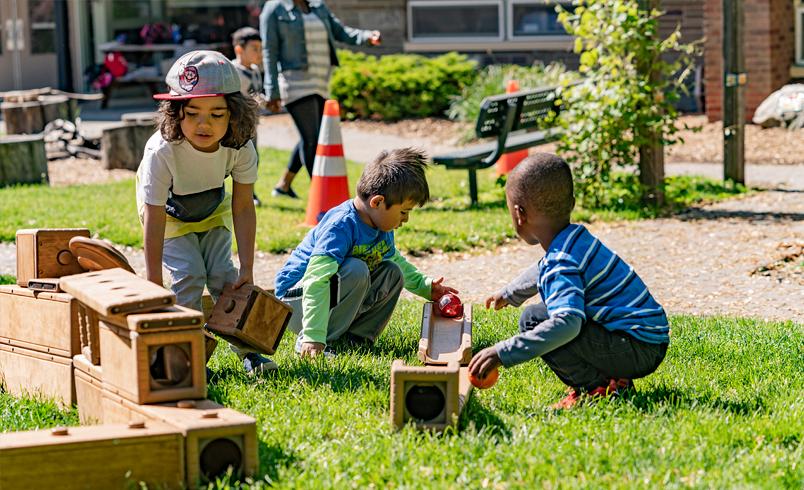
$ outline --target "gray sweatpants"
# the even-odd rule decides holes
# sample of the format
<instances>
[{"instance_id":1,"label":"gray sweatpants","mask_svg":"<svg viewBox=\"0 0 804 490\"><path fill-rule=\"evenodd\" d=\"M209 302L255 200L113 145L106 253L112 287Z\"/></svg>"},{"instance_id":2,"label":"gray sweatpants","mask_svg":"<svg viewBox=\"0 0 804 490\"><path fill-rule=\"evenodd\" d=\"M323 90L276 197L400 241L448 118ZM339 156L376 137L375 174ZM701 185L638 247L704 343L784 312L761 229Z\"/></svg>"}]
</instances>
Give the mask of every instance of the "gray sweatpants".
<instances>
[{"instance_id":1,"label":"gray sweatpants","mask_svg":"<svg viewBox=\"0 0 804 490\"><path fill-rule=\"evenodd\" d=\"M353 335L373 342L380 334L390 319L402 290L404 282L402 271L397 265L389 261L382 261L375 270L370 272L365 262L355 258L347 258L341 265L338 271L330 280L330 313L327 331L327 344L338 339L348 332ZM283 300L294 309L288 327L297 334L301 332L302 326L302 288L297 288L289 290Z\"/></svg>"},{"instance_id":2,"label":"gray sweatpants","mask_svg":"<svg viewBox=\"0 0 804 490\"><path fill-rule=\"evenodd\" d=\"M171 289L177 297L177 304L202 312L202 297L205 285L216 302L225 284L234 282L239 275L232 260L232 233L224 227L217 227L202 233L192 233L178 237L165 239L163 247L163 266L168 271L171 282ZM231 346L232 350L242 357L250 351Z\"/></svg>"},{"instance_id":3,"label":"gray sweatpants","mask_svg":"<svg viewBox=\"0 0 804 490\"><path fill-rule=\"evenodd\" d=\"M569 342L543 355L542 359L561 380L565 384L574 388L591 390L600 386L606 386L608 378L618 378L637 379L648 375L655 371L665 357L668 344L652 344L641 341L622 331L610 331L596 322L588 321L582 325L579 335ZM527 306L521 314L519 325L520 332L524 332L549 318L546 306L540 303Z\"/></svg>"}]
</instances>

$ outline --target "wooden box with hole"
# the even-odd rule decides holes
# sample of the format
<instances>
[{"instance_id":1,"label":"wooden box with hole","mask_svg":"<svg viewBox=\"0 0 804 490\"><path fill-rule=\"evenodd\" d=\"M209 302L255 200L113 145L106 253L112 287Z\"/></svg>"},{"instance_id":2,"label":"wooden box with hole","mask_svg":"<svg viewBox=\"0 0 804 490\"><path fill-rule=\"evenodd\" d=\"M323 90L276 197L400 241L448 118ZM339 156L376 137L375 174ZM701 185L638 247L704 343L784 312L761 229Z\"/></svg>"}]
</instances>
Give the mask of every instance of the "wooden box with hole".
<instances>
[{"instance_id":1,"label":"wooden box with hole","mask_svg":"<svg viewBox=\"0 0 804 490\"><path fill-rule=\"evenodd\" d=\"M200 328L175 329L150 332L139 332L116 326L101 320L99 324L99 337L100 349L103 354L103 380L108 389L136 403L155 403L185 399L204 398L206 394L205 350L204 336Z\"/></svg>"},{"instance_id":2,"label":"wooden box with hole","mask_svg":"<svg viewBox=\"0 0 804 490\"><path fill-rule=\"evenodd\" d=\"M0 489L30 488L87 489L139 488L140 481L149 488L184 489L185 476L183 452L184 441L181 432L171 425L154 421L143 421L122 424L61 428L0 434Z\"/></svg>"},{"instance_id":3,"label":"wooden box with hole","mask_svg":"<svg viewBox=\"0 0 804 490\"><path fill-rule=\"evenodd\" d=\"M163 404L139 405L117 395L107 393L104 400L105 406L106 423L117 423L139 417L165 423L178 429L185 438L185 452L186 484L188 488L197 488L225 474L230 466L234 479L242 479L255 475L258 466L257 447L256 421L251 417L208 400L185 400Z\"/></svg>"},{"instance_id":4,"label":"wooden box with hole","mask_svg":"<svg viewBox=\"0 0 804 490\"><path fill-rule=\"evenodd\" d=\"M412 423L418 428L431 429L439 431L456 424L460 413L471 391L472 387L468 380L467 368L461 368L455 360L444 366L408 366L401 360L394 360L391 369L391 423L397 429L401 428L407 423Z\"/></svg>"},{"instance_id":5,"label":"wooden box with hole","mask_svg":"<svg viewBox=\"0 0 804 490\"><path fill-rule=\"evenodd\" d=\"M226 284L207 321L207 328L237 346L253 349L266 354L273 354L277 348L290 318L292 308L268 292L254 285L246 285L234 290L231 284Z\"/></svg>"},{"instance_id":6,"label":"wooden box with hole","mask_svg":"<svg viewBox=\"0 0 804 490\"><path fill-rule=\"evenodd\" d=\"M24 229L16 231L16 268L17 284L26 288L30 279L42 278L59 278L63 276L82 273L86 270L79 264L69 247L70 239L77 236L89 238L89 230L82 228L67 228L63 229Z\"/></svg>"}]
</instances>

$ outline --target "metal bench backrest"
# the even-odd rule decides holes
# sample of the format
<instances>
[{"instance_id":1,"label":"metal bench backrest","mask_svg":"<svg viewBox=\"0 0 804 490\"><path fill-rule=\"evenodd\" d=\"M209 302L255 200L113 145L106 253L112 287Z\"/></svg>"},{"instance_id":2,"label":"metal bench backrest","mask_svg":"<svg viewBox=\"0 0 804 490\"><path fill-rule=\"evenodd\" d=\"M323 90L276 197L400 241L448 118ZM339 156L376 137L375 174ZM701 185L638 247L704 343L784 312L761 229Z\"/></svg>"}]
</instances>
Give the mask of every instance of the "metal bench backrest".
<instances>
[{"instance_id":1,"label":"metal bench backrest","mask_svg":"<svg viewBox=\"0 0 804 490\"><path fill-rule=\"evenodd\" d=\"M551 112L558 113L559 109L555 102L558 96L559 87L549 87L487 97L482 101L476 127L476 134L478 138L498 136L505 131L507 126L511 124L507 132L520 130L537 128ZM507 121L508 116L513 115L513 124Z\"/></svg>"}]
</instances>

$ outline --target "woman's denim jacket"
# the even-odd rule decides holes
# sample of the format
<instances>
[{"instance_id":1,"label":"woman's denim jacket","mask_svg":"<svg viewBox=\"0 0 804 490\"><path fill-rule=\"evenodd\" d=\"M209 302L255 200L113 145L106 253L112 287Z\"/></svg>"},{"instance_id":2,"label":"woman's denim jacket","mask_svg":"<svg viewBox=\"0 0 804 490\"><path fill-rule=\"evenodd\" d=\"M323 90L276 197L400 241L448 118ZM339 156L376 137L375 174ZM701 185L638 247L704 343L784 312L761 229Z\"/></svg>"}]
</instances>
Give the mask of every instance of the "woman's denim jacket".
<instances>
[{"instance_id":1,"label":"woman's denim jacket","mask_svg":"<svg viewBox=\"0 0 804 490\"><path fill-rule=\"evenodd\" d=\"M266 96L270 99L279 99L278 74L280 65L282 70L306 70L308 66L304 27L301 10L294 5L291 11L285 7L292 5L292 0L270 0L265 5L260 16L260 28L263 45L263 54L266 73L264 84ZM309 2L311 11L321 19L327 30L331 65L339 66L334 41L355 45L365 44L371 36L371 31L355 29L342 24L321 1L312 0Z\"/></svg>"}]
</instances>

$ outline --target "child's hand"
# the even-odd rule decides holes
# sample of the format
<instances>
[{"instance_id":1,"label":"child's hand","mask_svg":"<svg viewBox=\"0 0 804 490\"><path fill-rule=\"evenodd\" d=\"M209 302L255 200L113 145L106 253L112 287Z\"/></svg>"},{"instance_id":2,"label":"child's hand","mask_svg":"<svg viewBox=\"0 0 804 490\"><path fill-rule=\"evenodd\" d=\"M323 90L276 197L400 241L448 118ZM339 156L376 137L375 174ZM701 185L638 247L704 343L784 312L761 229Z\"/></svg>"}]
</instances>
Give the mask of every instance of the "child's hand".
<instances>
[{"instance_id":1,"label":"child's hand","mask_svg":"<svg viewBox=\"0 0 804 490\"><path fill-rule=\"evenodd\" d=\"M253 284L253 271L241 269L239 275L237 279L233 284L233 289L237 289L242 286L246 284Z\"/></svg>"},{"instance_id":2,"label":"child's hand","mask_svg":"<svg viewBox=\"0 0 804 490\"><path fill-rule=\"evenodd\" d=\"M486 377L492 370L500 366L502 363L497 353L496 348L493 346L482 350L473 357L468 366L469 372L477 378L482 379Z\"/></svg>"},{"instance_id":3,"label":"child's hand","mask_svg":"<svg viewBox=\"0 0 804 490\"><path fill-rule=\"evenodd\" d=\"M376 46L380 45L382 41L381 32L377 30L373 30L369 38L369 42L372 46Z\"/></svg>"},{"instance_id":4,"label":"child's hand","mask_svg":"<svg viewBox=\"0 0 804 490\"><path fill-rule=\"evenodd\" d=\"M455 294L459 294L459 291L451 287L443 285L444 278L440 277L432 282L431 287L431 301L437 301L445 294L450 293Z\"/></svg>"},{"instance_id":5,"label":"child's hand","mask_svg":"<svg viewBox=\"0 0 804 490\"><path fill-rule=\"evenodd\" d=\"M319 354L323 352L325 348L325 344L316 342L305 342L301 344L300 357L314 357Z\"/></svg>"},{"instance_id":6,"label":"child's hand","mask_svg":"<svg viewBox=\"0 0 804 490\"><path fill-rule=\"evenodd\" d=\"M493 306L494 310L499 310L511 304L504 298L503 298L502 294L498 292L491 296L485 299L485 307L488 309Z\"/></svg>"}]
</instances>

